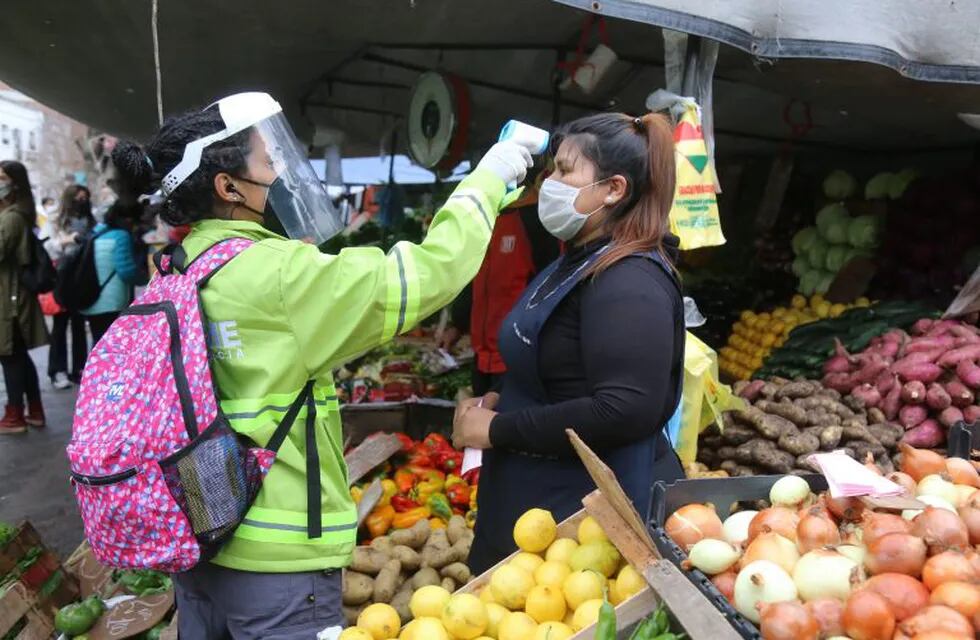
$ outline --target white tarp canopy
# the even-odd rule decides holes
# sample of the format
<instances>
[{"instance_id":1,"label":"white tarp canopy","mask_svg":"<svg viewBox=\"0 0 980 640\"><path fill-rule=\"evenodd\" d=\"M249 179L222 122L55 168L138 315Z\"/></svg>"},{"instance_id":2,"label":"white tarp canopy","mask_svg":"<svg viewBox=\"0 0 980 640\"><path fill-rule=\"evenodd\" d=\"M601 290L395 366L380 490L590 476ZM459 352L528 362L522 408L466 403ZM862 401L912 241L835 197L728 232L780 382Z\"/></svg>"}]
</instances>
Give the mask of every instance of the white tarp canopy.
<instances>
[{"instance_id":1,"label":"white tarp canopy","mask_svg":"<svg viewBox=\"0 0 980 640\"><path fill-rule=\"evenodd\" d=\"M663 27L720 41L762 58L816 58L870 62L887 66L912 79L950 82L980 83L980 43L977 38L980 21L980 2L948 0L697 0L554 0L560 3L612 16Z\"/></svg>"}]
</instances>

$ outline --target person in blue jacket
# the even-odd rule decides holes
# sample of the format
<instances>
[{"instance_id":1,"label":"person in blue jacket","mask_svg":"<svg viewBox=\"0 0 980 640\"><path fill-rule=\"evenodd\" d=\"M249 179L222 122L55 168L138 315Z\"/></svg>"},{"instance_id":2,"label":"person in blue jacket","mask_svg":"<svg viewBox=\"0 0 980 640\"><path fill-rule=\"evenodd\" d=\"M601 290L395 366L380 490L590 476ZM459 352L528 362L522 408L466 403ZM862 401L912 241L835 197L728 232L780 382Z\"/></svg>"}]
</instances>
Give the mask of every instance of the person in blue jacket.
<instances>
[{"instance_id":1,"label":"person in blue jacket","mask_svg":"<svg viewBox=\"0 0 980 640\"><path fill-rule=\"evenodd\" d=\"M132 216L132 208L117 203L106 212L105 221L95 227L94 255L97 274L102 288L98 299L93 305L81 312L88 322L94 342L98 341L123 309L129 305L133 298L133 286L147 283L147 269L136 260L132 230L135 220Z\"/></svg>"}]
</instances>

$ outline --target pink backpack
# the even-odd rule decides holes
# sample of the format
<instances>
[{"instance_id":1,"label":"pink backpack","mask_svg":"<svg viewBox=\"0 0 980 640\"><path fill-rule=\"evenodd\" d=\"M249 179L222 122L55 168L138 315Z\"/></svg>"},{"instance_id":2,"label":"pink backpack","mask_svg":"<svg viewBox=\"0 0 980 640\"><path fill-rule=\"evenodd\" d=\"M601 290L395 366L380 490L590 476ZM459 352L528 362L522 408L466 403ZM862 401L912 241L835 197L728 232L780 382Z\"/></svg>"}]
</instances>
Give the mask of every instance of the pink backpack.
<instances>
[{"instance_id":1,"label":"pink backpack","mask_svg":"<svg viewBox=\"0 0 980 640\"><path fill-rule=\"evenodd\" d=\"M209 366L206 324L198 292L217 271L253 243L236 237L212 246L181 273L175 269L183 250L171 247L155 257L160 273L134 303L122 313L88 356L76 406L72 437L67 449L71 476L89 544L98 560L111 567L154 569L173 573L185 571L214 555L241 522L304 402L308 406L307 429L312 430L315 412L311 382L301 392L264 449L246 442L232 430L219 405Z\"/></svg>"}]
</instances>

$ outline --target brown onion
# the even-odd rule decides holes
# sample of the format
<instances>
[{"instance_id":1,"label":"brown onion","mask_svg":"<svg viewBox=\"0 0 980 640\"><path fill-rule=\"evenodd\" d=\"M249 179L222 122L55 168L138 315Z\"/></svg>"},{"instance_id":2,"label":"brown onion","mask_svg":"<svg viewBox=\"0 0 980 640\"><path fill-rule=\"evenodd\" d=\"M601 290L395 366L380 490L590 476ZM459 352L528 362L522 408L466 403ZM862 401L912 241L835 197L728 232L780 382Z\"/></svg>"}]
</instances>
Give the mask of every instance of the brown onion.
<instances>
[{"instance_id":1,"label":"brown onion","mask_svg":"<svg viewBox=\"0 0 980 640\"><path fill-rule=\"evenodd\" d=\"M765 640L817 640L819 629L816 621L808 610L798 601L791 601L770 603L760 602L757 606L760 612L760 631Z\"/></svg>"},{"instance_id":2,"label":"brown onion","mask_svg":"<svg viewBox=\"0 0 980 640\"><path fill-rule=\"evenodd\" d=\"M821 509L814 507L811 512L800 520L797 526L797 546L802 553L827 546L840 544L841 536L835 523L831 520L820 515Z\"/></svg>"},{"instance_id":3,"label":"brown onion","mask_svg":"<svg viewBox=\"0 0 980 640\"><path fill-rule=\"evenodd\" d=\"M867 545L890 533L909 533L910 529L910 523L900 516L892 514L874 512L869 510L864 512L861 525L862 535L862 541Z\"/></svg>"},{"instance_id":4,"label":"brown onion","mask_svg":"<svg viewBox=\"0 0 980 640\"><path fill-rule=\"evenodd\" d=\"M942 509L930 506L912 520L911 531L912 535L922 538L928 546L929 555L934 555L952 548L963 550L969 545L969 533L962 519L955 513Z\"/></svg>"},{"instance_id":5,"label":"brown onion","mask_svg":"<svg viewBox=\"0 0 980 640\"><path fill-rule=\"evenodd\" d=\"M805 605L817 623L822 638L823 637L839 636L843 634L842 618L844 607L843 603L839 600L832 598L820 598L807 602Z\"/></svg>"},{"instance_id":6,"label":"brown onion","mask_svg":"<svg viewBox=\"0 0 980 640\"><path fill-rule=\"evenodd\" d=\"M848 521L857 521L861 519L865 506L863 502L858 498L854 497L834 498L828 496L826 499L827 506L833 515L840 519Z\"/></svg>"},{"instance_id":7,"label":"brown onion","mask_svg":"<svg viewBox=\"0 0 980 640\"><path fill-rule=\"evenodd\" d=\"M767 560L779 566L791 575L800 557L797 547L792 541L776 533L769 532L761 534L752 541L746 549L739 561L739 567L745 567L758 560Z\"/></svg>"},{"instance_id":8,"label":"brown onion","mask_svg":"<svg viewBox=\"0 0 980 640\"><path fill-rule=\"evenodd\" d=\"M946 469L945 458L941 455L931 451L920 449L916 449L906 443L900 443L899 448L902 454L900 470L910 476L917 482L928 475L943 473Z\"/></svg>"},{"instance_id":9,"label":"brown onion","mask_svg":"<svg viewBox=\"0 0 980 640\"><path fill-rule=\"evenodd\" d=\"M978 578L976 569L968 557L960 552L951 550L943 552L928 559L922 569L922 580L926 587L931 591L935 590L941 584L954 581L975 582Z\"/></svg>"},{"instance_id":10,"label":"brown onion","mask_svg":"<svg viewBox=\"0 0 980 640\"><path fill-rule=\"evenodd\" d=\"M959 581L951 581L940 584L932 593L930 597L930 604L949 606L971 620L980 610L980 585Z\"/></svg>"},{"instance_id":11,"label":"brown onion","mask_svg":"<svg viewBox=\"0 0 980 640\"><path fill-rule=\"evenodd\" d=\"M899 622L913 615L929 604L930 593L920 581L908 575L896 573L883 573L868 579L863 588L869 589L879 594L888 602L897 621Z\"/></svg>"},{"instance_id":12,"label":"brown onion","mask_svg":"<svg viewBox=\"0 0 980 640\"><path fill-rule=\"evenodd\" d=\"M911 639L904 634L898 633L892 638L895 640L973 640L968 636L964 636L961 634L944 631L928 631L914 635Z\"/></svg>"},{"instance_id":13,"label":"brown onion","mask_svg":"<svg viewBox=\"0 0 980 640\"><path fill-rule=\"evenodd\" d=\"M687 550L696 543L705 538L716 538L723 541L722 530L722 522L713 509L703 504L687 504L676 511L666 520L665 527L667 535L682 549Z\"/></svg>"},{"instance_id":14,"label":"brown onion","mask_svg":"<svg viewBox=\"0 0 980 640\"><path fill-rule=\"evenodd\" d=\"M980 544L980 508L970 505L966 505L958 508L958 514L966 527L968 532L970 544L976 545Z\"/></svg>"},{"instance_id":15,"label":"brown onion","mask_svg":"<svg viewBox=\"0 0 980 640\"><path fill-rule=\"evenodd\" d=\"M865 456L864 467L871 471L873 473L877 475L882 476L883 474L882 470L878 466L875 461L874 457L870 451L868 451Z\"/></svg>"},{"instance_id":16,"label":"brown onion","mask_svg":"<svg viewBox=\"0 0 980 640\"><path fill-rule=\"evenodd\" d=\"M917 486L917 482L908 474L901 472L893 472L886 475L887 479L901 486L905 491L908 496L914 496Z\"/></svg>"},{"instance_id":17,"label":"brown onion","mask_svg":"<svg viewBox=\"0 0 980 640\"><path fill-rule=\"evenodd\" d=\"M930 605L912 617L898 624L899 631L907 636L911 637L928 632L936 632L943 631L955 634L960 634L966 638L973 637L974 632L971 622L961 614L952 608L941 605Z\"/></svg>"},{"instance_id":18,"label":"brown onion","mask_svg":"<svg viewBox=\"0 0 980 640\"><path fill-rule=\"evenodd\" d=\"M822 495L811 504L800 508L797 512L797 516L801 519L808 515L818 515L834 521L834 517L828 509Z\"/></svg>"},{"instance_id":19,"label":"brown onion","mask_svg":"<svg viewBox=\"0 0 980 640\"><path fill-rule=\"evenodd\" d=\"M875 592L866 590L859 590L850 595L845 605L842 620L845 634L854 640L891 640L896 626L895 617L885 599Z\"/></svg>"},{"instance_id":20,"label":"brown onion","mask_svg":"<svg viewBox=\"0 0 980 640\"><path fill-rule=\"evenodd\" d=\"M753 541L759 534L771 532L781 535L795 543L797 534L796 529L799 522L799 518L794 510L782 507L770 507L759 512L750 522L748 542Z\"/></svg>"},{"instance_id":21,"label":"brown onion","mask_svg":"<svg viewBox=\"0 0 980 640\"><path fill-rule=\"evenodd\" d=\"M970 485L980 490L980 475L970 462L963 458L947 458L945 462L946 467L946 471L952 479L953 483L959 485Z\"/></svg>"},{"instance_id":22,"label":"brown onion","mask_svg":"<svg viewBox=\"0 0 980 640\"><path fill-rule=\"evenodd\" d=\"M737 575L734 570L730 570L712 577L711 581L714 585L729 602L734 607L734 586Z\"/></svg>"},{"instance_id":23,"label":"brown onion","mask_svg":"<svg viewBox=\"0 0 980 640\"><path fill-rule=\"evenodd\" d=\"M873 543L868 546L864 564L873 576L884 573L900 573L916 577L920 576L926 560L927 547L923 540L910 534L896 533L885 534Z\"/></svg>"}]
</instances>

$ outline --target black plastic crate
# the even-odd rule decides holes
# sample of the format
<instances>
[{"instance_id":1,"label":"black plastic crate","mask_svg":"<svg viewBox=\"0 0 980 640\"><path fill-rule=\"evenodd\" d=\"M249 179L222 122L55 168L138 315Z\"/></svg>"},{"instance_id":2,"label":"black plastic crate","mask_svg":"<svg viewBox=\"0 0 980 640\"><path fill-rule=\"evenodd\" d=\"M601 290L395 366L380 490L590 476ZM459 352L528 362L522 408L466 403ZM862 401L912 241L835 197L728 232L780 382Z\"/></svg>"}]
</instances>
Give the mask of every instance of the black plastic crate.
<instances>
[{"instance_id":1,"label":"black plastic crate","mask_svg":"<svg viewBox=\"0 0 980 640\"><path fill-rule=\"evenodd\" d=\"M971 451L975 449L980 449L980 420L970 425L960 422L956 423L950 430L947 437L948 443L947 453L949 457L957 457L969 460L971 459Z\"/></svg>"},{"instance_id":2,"label":"black plastic crate","mask_svg":"<svg viewBox=\"0 0 980 640\"><path fill-rule=\"evenodd\" d=\"M722 521L730 515L730 508L733 503L768 500L770 489L783 475L681 480L668 484L659 481L655 483L651 497L649 529L660 554L680 568L687 554L667 536L663 527L668 517L679 508L689 503L711 503ZM760 640L761 636L756 625L740 614L714 586L707 575L696 569L688 570L681 569L686 576L727 619L741 636L749 640ZM820 473L803 476L815 494L828 489L826 480Z\"/></svg>"}]
</instances>

